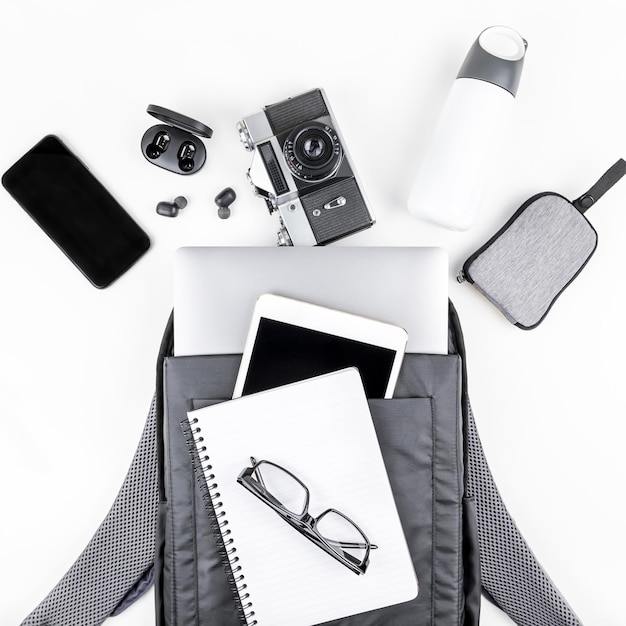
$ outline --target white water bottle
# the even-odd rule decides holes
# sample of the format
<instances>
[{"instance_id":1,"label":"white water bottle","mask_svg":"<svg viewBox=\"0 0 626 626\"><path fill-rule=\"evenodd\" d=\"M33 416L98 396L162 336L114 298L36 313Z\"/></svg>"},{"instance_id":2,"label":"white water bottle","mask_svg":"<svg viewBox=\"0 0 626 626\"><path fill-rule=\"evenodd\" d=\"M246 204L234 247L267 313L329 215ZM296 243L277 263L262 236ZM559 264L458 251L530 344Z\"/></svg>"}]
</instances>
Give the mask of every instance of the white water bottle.
<instances>
[{"instance_id":1,"label":"white water bottle","mask_svg":"<svg viewBox=\"0 0 626 626\"><path fill-rule=\"evenodd\" d=\"M504 26L493 26L483 31L472 46L454 82L434 131L416 180L411 191L408 204L410 213L426 221L449 229L461 231L469 229L473 224L480 204L485 183L489 177L490 160L496 156L502 132L508 122L521 75L527 43L516 31Z\"/></svg>"}]
</instances>

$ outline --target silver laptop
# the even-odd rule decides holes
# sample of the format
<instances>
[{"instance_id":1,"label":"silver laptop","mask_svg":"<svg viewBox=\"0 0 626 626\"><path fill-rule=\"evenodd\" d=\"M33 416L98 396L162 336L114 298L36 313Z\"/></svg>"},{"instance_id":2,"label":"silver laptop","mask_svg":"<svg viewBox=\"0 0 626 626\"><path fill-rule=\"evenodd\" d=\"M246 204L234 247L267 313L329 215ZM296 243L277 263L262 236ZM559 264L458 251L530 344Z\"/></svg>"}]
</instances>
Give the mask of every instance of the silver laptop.
<instances>
[{"instance_id":1,"label":"silver laptop","mask_svg":"<svg viewBox=\"0 0 626 626\"><path fill-rule=\"evenodd\" d=\"M177 356L207 354L235 354L242 353L256 299L263 293L272 293L302 300L399 325L408 331L407 352L446 354L448 345L448 260L445 250L433 247L187 247L176 250L174 264L174 351Z\"/></svg>"}]
</instances>

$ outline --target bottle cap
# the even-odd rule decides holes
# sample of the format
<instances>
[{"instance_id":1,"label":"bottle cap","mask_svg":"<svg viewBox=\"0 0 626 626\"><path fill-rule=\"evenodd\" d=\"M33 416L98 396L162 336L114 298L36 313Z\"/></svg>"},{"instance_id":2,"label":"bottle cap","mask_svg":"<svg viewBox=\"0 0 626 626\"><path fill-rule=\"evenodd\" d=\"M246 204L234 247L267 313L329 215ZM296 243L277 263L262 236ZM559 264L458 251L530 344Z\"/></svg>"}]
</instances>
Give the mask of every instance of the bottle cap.
<instances>
[{"instance_id":1,"label":"bottle cap","mask_svg":"<svg viewBox=\"0 0 626 626\"><path fill-rule=\"evenodd\" d=\"M470 49L458 74L457 78L472 78L489 82L503 88L515 96L519 85L527 46L527 42L513 29L503 26L494 26L486 29L480 34Z\"/></svg>"}]
</instances>

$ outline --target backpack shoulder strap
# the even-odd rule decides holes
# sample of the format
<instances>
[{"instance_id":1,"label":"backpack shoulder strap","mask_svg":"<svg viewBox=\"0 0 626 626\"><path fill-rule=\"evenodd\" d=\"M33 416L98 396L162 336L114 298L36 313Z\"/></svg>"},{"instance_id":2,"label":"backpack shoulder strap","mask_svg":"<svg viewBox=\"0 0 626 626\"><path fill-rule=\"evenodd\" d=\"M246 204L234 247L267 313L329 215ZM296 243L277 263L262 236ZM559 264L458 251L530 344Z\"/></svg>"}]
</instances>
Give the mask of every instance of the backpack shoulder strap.
<instances>
[{"instance_id":1,"label":"backpack shoulder strap","mask_svg":"<svg viewBox=\"0 0 626 626\"><path fill-rule=\"evenodd\" d=\"M173 340L173 315L170 315L162 341L157 362L157 387L135 455L121 488L109 512L84 550L57 584L23 622L21 626L46 626L50 624L100 624L109 617L122 612L149 589L155 578L154 566L159 504L159 462L162 452L162 367L164 358L172 352Z\"/></svg>"},{"instance_id":2,"label":"backpack shoulder strap","mask_svg":"<svg viewBox=\"0 0 626 626\"><path fill-rule=\"evenodd\" d=\"M464 423L465 477L465 495L475 501L476 525L480 556L480 578L484 595L501 609L519 626L535 626L540 623L552 626L582 626L581 622L534 555L505 506L488 465L478 433L467 390L466 358L461 327L454 307L450 303L451 340L455 349L461 356L463 364L462 401Z\"/></svg>"}]
</instances>

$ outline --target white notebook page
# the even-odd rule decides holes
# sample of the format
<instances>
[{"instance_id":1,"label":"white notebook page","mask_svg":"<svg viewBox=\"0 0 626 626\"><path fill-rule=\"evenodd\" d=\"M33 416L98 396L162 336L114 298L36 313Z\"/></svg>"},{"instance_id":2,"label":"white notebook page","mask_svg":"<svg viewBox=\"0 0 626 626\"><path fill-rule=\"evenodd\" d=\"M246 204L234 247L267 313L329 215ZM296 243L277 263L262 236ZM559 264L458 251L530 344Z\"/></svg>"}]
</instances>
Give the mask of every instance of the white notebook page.
<instances>
[{"instance_id":1,"label":"white notebook page","mask_svg":"<svg viewBox=\"0 0 626 626\"><path fill-rule=\"evenodd\" d=\"M258 626L307 626L413 599L417 594L417 580L397 513L376 435L358 371L350 369L194 411L189 414L190 419L198 418L212 468L235 545ZM328 508L336 508L359 525L377 549L370 552L370 563L365 575L357 575L301 535L270 508L235 481L241 470L250 466L250 456L282 465L306 484L310 492L309 513L315 517Z\"/></svg>"}]
</instances>

